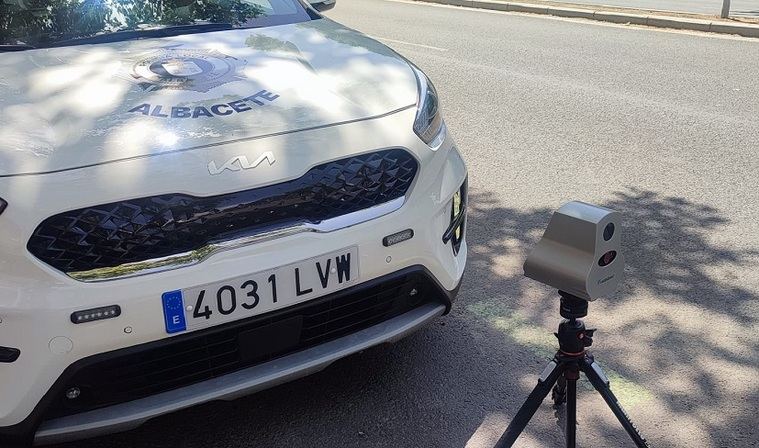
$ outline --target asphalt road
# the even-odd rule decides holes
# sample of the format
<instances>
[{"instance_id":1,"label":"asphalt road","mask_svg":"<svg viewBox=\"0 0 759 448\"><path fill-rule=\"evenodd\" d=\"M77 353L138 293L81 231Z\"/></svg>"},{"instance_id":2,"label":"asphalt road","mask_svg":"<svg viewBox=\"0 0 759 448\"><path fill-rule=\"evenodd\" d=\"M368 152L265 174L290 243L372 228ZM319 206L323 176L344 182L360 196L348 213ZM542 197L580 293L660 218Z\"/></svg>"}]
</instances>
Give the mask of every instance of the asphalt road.
<instances>
[{"instance_id":1,"label":"asphalt road","mask_svg":"<svg viewBox=\"0 0 759 448\"><path fill-rule=\"evenodd\" d=\"M153 420L135 431L65 446L69 448L214 447L490 447L513 416L555 347L552 332L559 320L554 292L521 277L521 263L554 209L572 198L598 203L623 211L627 280L616 298L593 302L588 322L598 330L594 346L596 357L606 368L616 394L655 447L759 447L756 411L759 393L759 153L759 79L756 75L759 41L673 32L380 0L340 0L329 16L381 39L422 67L438 85L447 121L469 165L472 194L469 226L470 266L453 314L395 345L376 348L344 360L311 377L229 403L213 403ZM585 387L579 389L579 446L631 447L601 399ZM538 411L519 447L562 447L561 419L547 403Z\"/></svg>"},{"instance_id":2,"label":"asphalt road","mask_svg":"<svg viewBox=\"0 0 759 448\"><path fill-rule=\"evenodd\" d=\"M603 5L656 10L660 10L713 15L720 15L722 8L723 0L579 0L575 1L566 1L569 3L579 3L591 5ZM731 16L759 16L759 0L731 0ZM563 0L552 0L560 2Z\"/></svg>"}]
</instances>

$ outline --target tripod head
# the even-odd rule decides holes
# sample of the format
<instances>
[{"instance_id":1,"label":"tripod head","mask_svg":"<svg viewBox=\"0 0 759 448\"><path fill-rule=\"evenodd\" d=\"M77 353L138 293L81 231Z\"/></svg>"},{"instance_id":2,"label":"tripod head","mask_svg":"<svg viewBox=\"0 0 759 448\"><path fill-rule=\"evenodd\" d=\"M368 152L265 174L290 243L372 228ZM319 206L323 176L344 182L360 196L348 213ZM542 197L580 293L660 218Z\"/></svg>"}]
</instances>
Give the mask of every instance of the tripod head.
<instances>
[{"instance_id":1,"label":"tripod head","mask_svg":"<svg viewBox=\"0 0 759 448\"><path fill-rule=\"evenodd\" d=\"M584 322L580 318L587 316L588 310L588 302L585 300L563 291L558 291L561 297L560 302L560 313L566 320L561 323L558 330L555 334L559 341L560 348L560 352L569 356L581 356L585 353L585 349L591 345L594 329L586 329Z\"/></svg>"}]
</instances>

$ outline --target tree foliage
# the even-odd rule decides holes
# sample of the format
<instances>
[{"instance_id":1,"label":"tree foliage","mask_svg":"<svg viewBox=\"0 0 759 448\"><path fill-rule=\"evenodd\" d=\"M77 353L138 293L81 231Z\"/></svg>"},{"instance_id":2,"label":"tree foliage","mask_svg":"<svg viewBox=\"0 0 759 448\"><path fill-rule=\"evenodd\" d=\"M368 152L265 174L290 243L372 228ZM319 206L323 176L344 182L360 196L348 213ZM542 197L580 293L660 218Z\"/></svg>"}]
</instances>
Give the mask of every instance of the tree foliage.
<instances>
[{"instance_id":1,"label":"tree foliage","mask_svg":"<svg viewBox=\"0 0 759 448\"><path fill-rule=\"evenodd\" d=\"M24 43L33 45L49 41L86 37L108 32L136 29L140 27L187 25L198 23L228 23L239 27L250 20L264 14L263 10L257 3L246 0L0 0L0 44Z\"/></svg>"}]
</instances>

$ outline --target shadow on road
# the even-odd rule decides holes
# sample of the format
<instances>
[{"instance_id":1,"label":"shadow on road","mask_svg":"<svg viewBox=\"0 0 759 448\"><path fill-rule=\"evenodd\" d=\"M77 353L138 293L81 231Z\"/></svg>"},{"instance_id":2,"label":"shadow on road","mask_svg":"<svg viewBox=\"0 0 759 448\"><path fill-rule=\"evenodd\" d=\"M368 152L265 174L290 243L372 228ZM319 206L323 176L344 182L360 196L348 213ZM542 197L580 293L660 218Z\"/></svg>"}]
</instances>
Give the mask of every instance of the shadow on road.
<instances>
[{"instance_id":1,"label":"shadow on road","mask_svg":"<svg viewBox=\"0 0 759 448\"><path fill-rule=\"evenodd\" d=\"M342 361L313 376L229 403L213 403L150 421L136 431L68 445L67 448L136 447L481 447L492 446L525 397L555 346L552 333L558 321L557 300L552 291L522 277L521 264L550 218L551 209L518 210L502 206L492 193L475 191L470 200L469 238L470 264L460 297L452 314L398 344L372 349ZM716 209L693 202L637 189L620 192L603 205L623 212L623 239L627 260L627 280L616 298L593 302L587 322L599 328L595 352L612 380L612 387L654 446L751 446L757 439L753 406L758 402L759 343L750 330L757 328L757 294L741 287L735 272L756 261L757 253L720 246L709 236L728 222ZM626 436L595 394L580 390L580 436L585 446L629 447ZM547 447L562 446L561 421L547 404L542 407L521 440L522 446Z\"/></svg>"},{"instance_id":2,"label":"shadow on road","mask_svg":"<svg viewBox=\"0 0 759 448\"><path fill-rule=\"evenodd\" d=\"M694 446L694 435L700 446L751 446L758 441L750 403L758 403L759 342L751 335L757 324L757 293L741 287L735 271L756 265L759 252L716 245L710 238L729 222L714 207L638 189L617 192L614 199L600 204L623 213L623 242L627 265L625 284L615 298L603 299L591 304L588 323L600 327L596 352L610 374L613 388L623 403L630 406L655 446ZM557 315L555 296L522 277L521 263L548 223L552 211L544 209L523 211L502 207L490 193L479 193L472 200L470 236L471 248L467 307L473 313L511 336L513 341L532 349L535 354L550 355L555 345L551 337L542 337L529 322L542 323L547 330L555 327ZM607 439L601 446L619 446L626 437L611 418L593 422ZM513 416L520 402L503 409ZM675 425L660 432L653 427Z\"/></svg>"}]
</instances>

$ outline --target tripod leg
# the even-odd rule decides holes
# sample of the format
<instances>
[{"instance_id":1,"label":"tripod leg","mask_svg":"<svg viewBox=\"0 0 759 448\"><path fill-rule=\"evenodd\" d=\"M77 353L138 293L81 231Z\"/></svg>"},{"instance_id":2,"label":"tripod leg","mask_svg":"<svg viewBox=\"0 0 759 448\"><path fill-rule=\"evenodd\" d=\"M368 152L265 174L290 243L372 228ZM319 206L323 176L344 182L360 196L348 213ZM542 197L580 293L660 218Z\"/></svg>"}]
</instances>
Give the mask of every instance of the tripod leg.
<instances>
[{"instance_id":1,"label":"tripod leg","mask_svg":"<svg viewBox=\"0 0 759 448\"><path fill-rule=\"evenodd\" d=\"M535 387L510 423L506 431L496 443L495 448L506 448L511 447L528 423L552 388L564 369L564 364L558 363L555 359L548 364L542 373Z\"/></svg>"},{"instance_id":2,"label":"tripod leg","mask_svg":"<svg viewBox=\"0 0 759 448\"><path fill-rule=\"evenodd\" d=\"M576 444L576 387L579 374L576 372L570 375L570 370L565 370L566 386L566 426L565 431L566 443L566 448L575 448Z\"/></svg>"},{"instance_id":3,"label":"tripod leg","mask_svg":"<svg viewBox=\"0 0 759 448\"><path fill-rule=\"evenodd\" d=\"M577 380L567 380L567 429L566 427L567 448L575 448L575 439L577 432Z\"/></svg>"},{"instance_id":4,"label":"tripod leg","mask_svg":"<svg viewBox=\"0 0 759 448\"><path fill-rule=\"evenodd\" d=\"M552 390L552 398L554 402L554 406L557 407L561 406L566 400L566 380L563 374L558 379L555 385Z\"/></svg>"},{"instance_id":5,"label":"tripod leg","mask_svg":"<svg viewBox=\"0 0 759 448\"><path fill-rule=\"evenodd\" d=\"M597 363L595 363L591 357L586 357L581 364L581 368L597 391L601 394L607 404L638 448L649 448L645 439L634 425L629 417L619 403L609 386L609 381L603 371Z\"/></svg>"}]
</instances>

